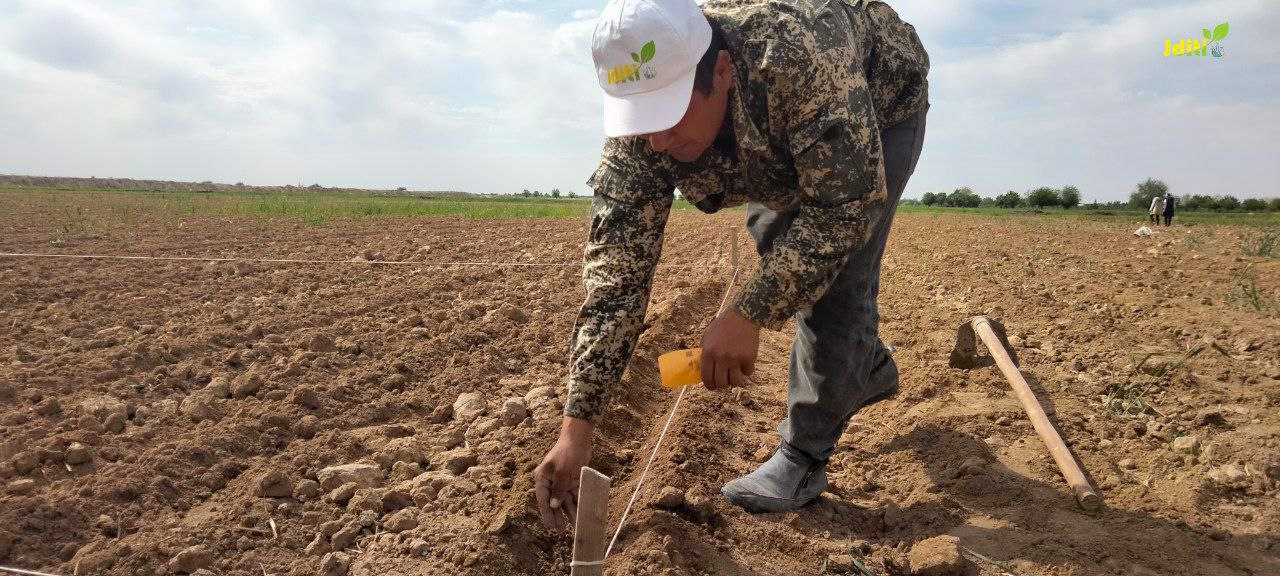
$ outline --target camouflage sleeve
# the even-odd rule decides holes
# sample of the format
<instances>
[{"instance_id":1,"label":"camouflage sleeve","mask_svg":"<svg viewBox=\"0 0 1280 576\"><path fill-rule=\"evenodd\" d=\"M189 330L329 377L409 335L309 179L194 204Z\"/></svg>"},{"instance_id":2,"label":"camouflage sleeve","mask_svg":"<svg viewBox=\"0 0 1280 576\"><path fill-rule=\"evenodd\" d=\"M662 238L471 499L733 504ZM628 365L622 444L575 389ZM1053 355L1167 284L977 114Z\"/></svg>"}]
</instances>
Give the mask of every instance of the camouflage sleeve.
<instances>
[{"instance_id":1,"label":"camouflage sleeve","mask_svg":"<svg viewBox=\"0 0 1280 576\"><path fill-rule=\"evenodd\" d=\"M771 69L768 79L771 102L776 101L783 107L789 146L804 194L799 212L786 233L762 257L759 269L734 300L734 309L761 327L778 330L792 315L816 302L826 292L850 253L866 241L869 211L882 209L886 197L878 126L868 85L858 64L862 55L843 14L818 14L814 19L780 19L781 32L770 44L767 56Z\"/></svg>"},{"instance_id":2,"label":"camouflage sleeve","mask_svg":"<svg viewBox=\"0 0 1280 576\"><path fill-rule=\"evenodd\" d=\"M564 412L566 416L597 421L604 409L608 393L621 378L643 326L655 267L660 257L664 231L673 198L674 186L658 165L657 158L642 140L635 138L607 140L599 168L587 183L594 190L589 237L585 249L583 279L587 297L580 310L572 338L568 398Z\"/></svg>"}]
</instances>

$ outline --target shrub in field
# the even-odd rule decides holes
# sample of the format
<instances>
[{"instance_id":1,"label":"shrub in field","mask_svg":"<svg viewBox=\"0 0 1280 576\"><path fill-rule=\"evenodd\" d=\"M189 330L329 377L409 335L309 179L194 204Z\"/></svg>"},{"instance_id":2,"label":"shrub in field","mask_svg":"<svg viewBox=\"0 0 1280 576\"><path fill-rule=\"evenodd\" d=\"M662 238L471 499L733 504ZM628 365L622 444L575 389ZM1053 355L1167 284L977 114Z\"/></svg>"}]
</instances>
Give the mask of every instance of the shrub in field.
<instances>
[{"instance_id":1,"label":"shrub in field","mask_svg":"<svg viewBox=\"0 0 1280 576\"><path fill-rule=\"evenodd\" d=\"M1265 210L1267 206L1267 202L1265 200L1257 198L1250 198L1242 201L1241 206L1244 211L1249 212L1261 212Z\"/></svg>"},{"instance_id":2,"label":"shrub in field","mask_svg":"<svg viewBox=\"0 0 1280 576\"><path fill-rule=\"evenodd\" d=\"M996 202L997 206L1004 208L1016 208L1022 205L1022 197L1016 192L1011 190L997 197Z\"/></svg>"},{"instance_id":3,"label":"shrub in field","mask_svg":"<svg viewBox=\"0 0 1280 576\"><path fill-rule=\"evenodd\" d=\"M957 189L947 196L944 202L945 206L962 207L980 207L982 198L974 192L968 187L963 187Z\"/></svg>"},{"instance_id":4,"label":"shrub in field","mask_svg":"<svg viewBox=\"0 0 1280 576\"><path fill-rule=\"evenodd\" d=\"M1223 195L1225 196L1218 197L1215 202L1215 210L1219 212L1228 212L1237 210L1240 206L1240 202L1236 197L1229 195Z\"/></svg>"},{"instance_id":5,"label":"shrub in field","mask_svg":"<svg viewBox=\"0 0 1280 576\"><path fill-rule=\"evenodd\" d=\"M942 193L926 192L921 199L921 203L927 206L942 205L947 197L946 193Z\"/></svg>"},{"instance_id":6,"label":"shrub in field","mask_svg":"<svg viewBox=\"0 0 1280 576\"><path fill-rule=\"evenodd\" d=\"M1048 187L1040 187L1028 192L1026 198L1026 203L1030 206L1041 208L1049 206L1059 205L1061 201L1058 191Z\"/></svg>"},{"instance_id":7,"label":"shrub in field","mask_svg":"<svg viewBox=\"0 0 1280 576\"><path fill-rule=\"evenodd\" d=\"M1242 248L1244 255L1262 257L1280 257L1280 228L1267 228L1260 231L1256 234L1250 234L1245 236Z\"/></svg>"},{"instance_id":8,"label":"shrub in field","mask_svg":"<svg viewBox=\"0 0 1280 576\"><path fill-rule=\"evenodd\" d=\"M1068 185L1061 189L1059 196L1060 202L1063 208L1070 209L1080 204L1080 192L1074 185Z\"/></svg>"},{"instance_id":9,"label":"shrub in field","mask_svg":"<svg viewBox=\"0 0 1280 576\"><path fill-rule=\"evenodd\" d=\"M1250 265L1233 274L1234 287L1227 297L1228 303L1247 310L1252 310L1264 316L1270 317L1280 315L1280 303L1275 296L1266 294L1257 284L1258 277L1254 266Z\"/></svg>"},{"instance_id":10,"label":"shrub in field","mask_svg":"<svg viewBox=\"0 0 1280 576\"><path fill-rule=\"evenodd\" d=\"M1216 204L1216 200L1213 196L1205 194L1198 194L1191 197L1197 206L1196 210L1211 210L1215 208Z\"/></svg>"},{"instance_id":11,"label":"shrub in field","mask_svg":"<svg viewBox=\"0 0 1280 576\"><path fill-rule=\"evenodd\" d=\"M1178 208L1184 211L1197 211L1203 207L1200 195L1187 195L1182 197L1178 204Z\"/></svg>"},{"instance_id":12,"label":"shrub in field","mask_svg":"<svg viewBox=\"0 0 1280 576\"><path fill-rule=\"evenodd\" d=\"M1149 178L1138 184L1136 190L1130 194L1129 203L1132 207L1145 210L1149 208L1153 199L1158 196L1164 196L1169 190L1168 185L1159 179Z\"/></svg>"}]
</instances>

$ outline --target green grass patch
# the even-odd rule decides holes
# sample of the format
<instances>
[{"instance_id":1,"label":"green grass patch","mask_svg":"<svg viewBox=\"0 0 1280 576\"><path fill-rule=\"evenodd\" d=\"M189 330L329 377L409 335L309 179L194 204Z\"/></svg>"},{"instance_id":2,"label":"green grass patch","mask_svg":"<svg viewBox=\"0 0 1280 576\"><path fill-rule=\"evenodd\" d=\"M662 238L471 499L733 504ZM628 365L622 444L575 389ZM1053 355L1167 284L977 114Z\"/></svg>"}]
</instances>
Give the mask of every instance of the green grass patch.
<instances>
[{"instance_id":1,"label":"green grass patch","mask_svg":"<svg viewBox=\"0 0 1280 576\"><path fill-rule=\"evenodd\" d=\"M358 194L300 190L295 192L223 191L70 190L64 189L0 187L0 202L12 208L51 216L68 229L82 228L89 219L129 223L144 215L242 215L322 226L334 221L382 217L451 216L480 219L563 217L587 217L591 203L589 197L576 199L514 196L423 196L384 194ZM900 213L944 218L964 215L1019 219L1048 226L1067 225L1074 219L1125 222L1145 221L1147 217L1144 211L1094 211L1084 207L1068 210L1053 207L1040 212L990 207L970 208L950 208L902 204ZM1280 213L1239 213L1179 212L1176 221L1185 224L1226 224L1280 228ZM690 202L680 199L673 203L673 210L697 210ZM1261 237L1274 251L1276 234Z\"/></svg>"},{"instance_id":2,"label":"green grass patch","mask_svg":"<svg viewBox=\"0 0 1280 576\"><path fill-rule=\"evenodd\" d=\"M312 225L326 225L335 220L348 220L381 217L452 216L480 219L546 217L586 217L591 202L584 200L516 197L372 195L302 192L273 193L225 191L214 192L99 190L0 189L0 197L6 204L34 212L53 215L68 228L77 226L92 211L97 218L128 223L145 214L162 216L237 215L253 216L268 220L282 218Z\"/></svg>"},{"instance_id":3,"label":"green grass patch","mask_svg":"<svg viewBox=\"0 0 1280 576\"><path fill-rule=\"evenodd\" d=\"M141 216L164 217L236 215L254 217L266 222L294 222L315 226L325 226L337 221L385 217L453 216L476 219L545 218L587 218L592 198L562 198L510 196L468 196L462 195L430 196L310 192L209 191L82 190L20 188L0 188L0 203L28 213L45 215L58 222L54 240L83 231L89 221L131 224ZM674 210L697 210L688 201L678 200L673 205Z\"/></svg>"}]
</instances>

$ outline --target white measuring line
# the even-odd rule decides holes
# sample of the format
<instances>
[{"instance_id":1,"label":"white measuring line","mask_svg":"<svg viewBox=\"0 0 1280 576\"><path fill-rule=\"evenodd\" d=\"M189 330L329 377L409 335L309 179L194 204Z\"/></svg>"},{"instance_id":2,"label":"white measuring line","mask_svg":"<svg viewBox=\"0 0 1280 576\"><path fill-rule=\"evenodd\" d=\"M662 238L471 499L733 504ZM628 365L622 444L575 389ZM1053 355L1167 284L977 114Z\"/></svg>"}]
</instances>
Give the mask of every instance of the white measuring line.
<instances>
[{"instance_id":1,"label":"white measuring line","mask_svg":"<svg viewBox=\"0 0 1280 576\"><path fill-rule=\"evenodd\" d=\"M427 262L354 259L350 260L216 257L150 256L128 255L62 254L56 253L8 253L0 252L0 257L16 258L85 259L153 261L241 262L252 263L316 264L402 265L432 267L468 266L509 267L580 267L584 265L580 262L501 262L479 261L444 262ZM655 267L687 269L728 268L728 264L660 264Z\"/></svg>"},{"instance_id":2,"label":"white measuring line","mask_svg":"<svg viewBox=\"0 0 1280 576\"><path fill-rule=\"evenodd\" d=\"M0 572L8 572L10 573L28 576L59 576L59 575L27 570L5 566L0 566Z\"/></svg>"},{"instance_id":3,"label":"white measuring line","mask_svg":"<svg viewBox=\"0 0 1280 576\"><path fill-rule=\"evenodd\" d=\"M624 526L625 522L660 448L673 421L685 392L690 386L682 386L665 424L663 428L624 511L617 528L605 552L603 559L593 562L574 561L579 565L592 565L603 564L613 549ZM739 269L737 265L737 237L735 232L732 241L732 262L733 274L720 303L717 315L723 312L725 305L737 278Z\"/></svg>"}]
</instances>

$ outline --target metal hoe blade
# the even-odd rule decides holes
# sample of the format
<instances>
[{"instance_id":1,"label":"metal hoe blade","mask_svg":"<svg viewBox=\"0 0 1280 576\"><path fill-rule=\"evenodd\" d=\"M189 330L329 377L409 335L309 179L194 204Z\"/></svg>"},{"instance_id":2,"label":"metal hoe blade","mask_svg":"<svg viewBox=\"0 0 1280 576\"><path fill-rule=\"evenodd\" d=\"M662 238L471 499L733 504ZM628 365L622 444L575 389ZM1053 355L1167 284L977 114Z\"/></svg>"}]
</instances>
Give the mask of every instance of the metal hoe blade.
<instances>
[{"instance_id":1,"label":"metal hoe blade","mask_svg":"<svg viewBox=\"0 0 1280 576\"><path fill-rule=\"evenodd\" d=\"M973 369L994 365L994 359L988 354L984 353L984 346L980 345L973 327L973 321L982 319L988 322L1015 364L1020 365L1016 353L1008 341L1004 326L999 322L984 316L978 316L966 321L958 327L955 346L950 354L949 365L954 368Z\"/></svg>"}]
</instances>

